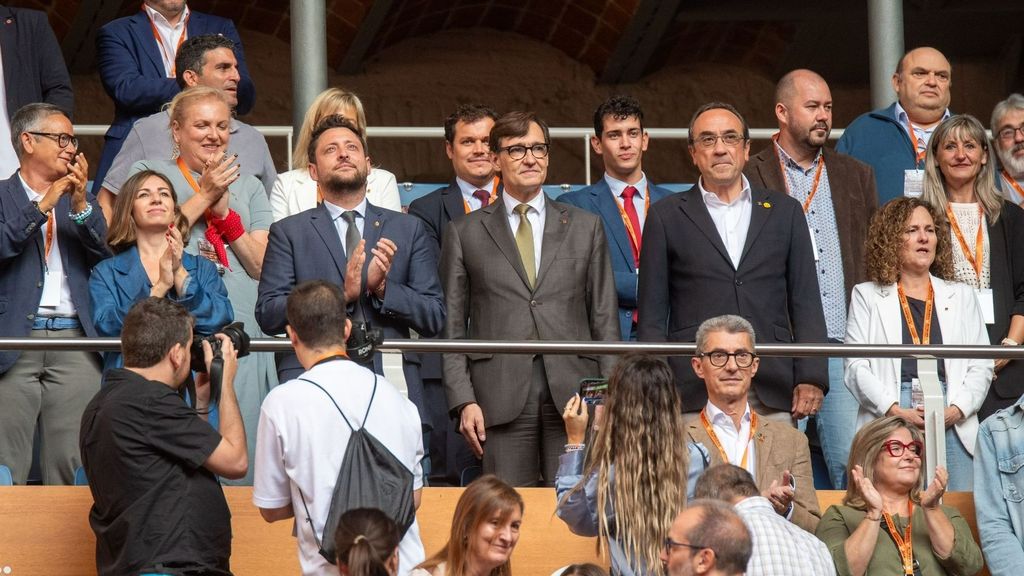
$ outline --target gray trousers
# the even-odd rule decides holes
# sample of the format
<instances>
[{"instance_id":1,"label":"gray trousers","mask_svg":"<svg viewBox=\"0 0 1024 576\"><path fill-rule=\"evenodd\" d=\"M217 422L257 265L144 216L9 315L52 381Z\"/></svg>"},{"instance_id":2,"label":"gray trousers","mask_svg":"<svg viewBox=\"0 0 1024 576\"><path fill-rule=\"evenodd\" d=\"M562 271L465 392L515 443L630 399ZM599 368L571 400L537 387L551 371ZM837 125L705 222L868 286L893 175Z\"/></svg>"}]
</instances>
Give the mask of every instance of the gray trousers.
<instances>
[{"instance_id":1,"label":"gray trousers","mask_svg":"<svg viewBox=\"0 0 1024 576\"><path fill-rule=\"evenodd\" d=\"M564 451L566 435L560 409L554 405L548 385L542 357L538 356L533 359L533 368L529 388L523 392L528 394L527 401L520 415L511 422L498 426L487 426L486 431L486 441L484 445L483 468L484 473L492 473L514 486L554 486L559 457Z\"/></svg>"},{"instance_id":2,"label":"gray trousers","mask_svg":"<svg viewBox=\"0 0 1024 576\"><path fill-rule=\"evenodd\" d=\"M73 484L75 470L81 465L78 440L82 413L88 403L99 389L101 377L100 357L97 353L78 351L23 351L13 366L0 377L0 463L10 467L15 484L26 484L32 461L34 436L38 422L40 434L42 480L44 484ZM85 336L83 331L76 329L59 330L32 330L32 338L68 338Z\"/></svg>"}]
</instances>

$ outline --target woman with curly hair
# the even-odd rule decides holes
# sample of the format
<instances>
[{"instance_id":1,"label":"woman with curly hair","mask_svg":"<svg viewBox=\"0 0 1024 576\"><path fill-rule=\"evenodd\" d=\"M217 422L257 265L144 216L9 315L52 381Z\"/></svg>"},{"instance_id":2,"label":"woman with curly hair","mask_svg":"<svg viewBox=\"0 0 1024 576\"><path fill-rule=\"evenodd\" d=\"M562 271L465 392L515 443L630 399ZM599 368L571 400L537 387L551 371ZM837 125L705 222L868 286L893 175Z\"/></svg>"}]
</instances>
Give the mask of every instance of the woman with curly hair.
<instances>
[{"instance_id":1,"label":"woman with curly hair","mask_svg":"<svg viewBox=\"0 0 1024 576\"><path fill-rule=\"evenodd\" d=\"M943 215L929 204L917 198L899 198L889 202L872 217L866 244L868 282L856 285L852 293L845 344L952 344L971 345L988 344L988 336L980 307L973 290L965 284L955 282L950 233ZM978 427L977 412L985 398L993 373L993 361L974 359L945 359L939 363L939 376L945 396L946 455L950 490L970 490L973 483L972 458ZM924 428L924 412L916 358L846 358L845 384L860 403L858 427L882 416L900 416L919 428Z\"/></svg>"},{"instance_id":2,"label":"woman with curly hair","mask_svg":"<svg viewBox=\"0 0 1024 576\"><path fill-rule=\"evenodd\" d=\"M671 370L662 359L642 354L627 354L617 363L610 376L602 417L595 419L592 444L586 459L583 450L589 416L587 408L578 395L570 399L563 414L568 440L556 477L556 490L559 501L556 513L575 534L598 537L598 553L610 556L611 574L623 576L663 574L660 555L665 537L675 517L685 504L695 482L704 469L706 457L696 445L687 443L681 402Z\"/></svg>"},{"instance_id":3,"label":"woman with curly hair","mask_svg":"<svg viewBox=\"0 0 1024 576\"><path fill-rule=\"evenodd\" d=\"M1004 200L996 186L996 163L983 126L977 119L969 115L955 115L944 120L936 129L928 146L922 198L945 214L950 224L951 246L955 278L976 290L985 313L990 344L1018 347L1024 340L1024 251L1018 248L1024 245L1024 211L1014 203ZM999 409L1011 406L1024 392L1024 361L996 360L995 369L1000 377L994 382L978 414L980 421Z\"/></svg>"}]
</instances>

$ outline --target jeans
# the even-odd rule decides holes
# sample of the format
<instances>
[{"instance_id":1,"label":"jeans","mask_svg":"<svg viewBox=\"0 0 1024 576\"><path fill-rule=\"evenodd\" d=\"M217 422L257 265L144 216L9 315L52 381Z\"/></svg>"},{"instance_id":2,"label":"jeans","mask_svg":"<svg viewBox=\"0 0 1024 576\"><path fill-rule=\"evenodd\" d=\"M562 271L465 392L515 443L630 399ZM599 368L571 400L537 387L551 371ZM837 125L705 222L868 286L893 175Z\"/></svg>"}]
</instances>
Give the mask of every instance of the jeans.
<instances>
[{"instance_id":1,"label":"jeans","mask_svg":"<svg viewBox=\"0 0 1024 576\"><path fill-rule=\"evenodd\" d=\"M948 491L972 491L974 478L973 459L962 443L954 427L950 426L945 432L946 454L946 466L949 474ZM901 385L900 407L910 408L912 404L912 384L904 381ZM946 386L943 382L942 387L944 396L946 392Z\"/></svg>"},{"instance_id":2,"label":"jeans","mask_svg":"<svg viewBox=\"0 0 1024 576\"><path fill-rule=\"evenodd\" d=\"M818 437L833 489L838 490L845 490L847 486L847 465L853 437L857 429L858 402L846 387L844 381L844 366L842 358L830 358L828 363L829 375L829 392L825 396L820 410L816 418Z\"/></svg>"}]
</instances>

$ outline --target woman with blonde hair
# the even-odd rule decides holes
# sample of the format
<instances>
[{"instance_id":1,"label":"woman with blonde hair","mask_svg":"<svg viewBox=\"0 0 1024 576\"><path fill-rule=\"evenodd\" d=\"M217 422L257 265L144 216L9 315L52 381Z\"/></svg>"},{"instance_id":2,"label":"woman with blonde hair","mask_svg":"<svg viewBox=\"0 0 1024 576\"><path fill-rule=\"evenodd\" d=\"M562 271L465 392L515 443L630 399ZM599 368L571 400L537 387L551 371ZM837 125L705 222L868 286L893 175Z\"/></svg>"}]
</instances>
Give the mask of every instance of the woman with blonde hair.
<instances>
[{"instance_id":1,"label":"woman with blonde hair","mask_svg":"<svg viewBox=\"0 0 1024 576\"><path fill-rule=\"evenodd\" d=\"M523 500L516 490L494 475L485 475L472 482L465 490L457 503L452 522L449 541L442 549L411 572L411 576L511 576L510 557L517 543L524 510Z\"/></svg>"},{"instance_id":2,"label":"woman with blonde hair","mask_svg":"<svg viewBox=\"0 0 1024 576\"><path fill-rule=\"evenodd\" d=\"M353 93L337 87L331 87L320 93L314 100L305 114L295 145L292 158L292 170L279 174L270 195L274 222L314 207L323 200L316 183L309 174L308 148L313 130L325 117L339 114L356 125L365 136L367 126L363 106L359 98ZM402 211L401 201L395 177L392 173L379 168L371 167L367 176L366 197L372 205L396 211Z\"/></svg>"},{"instance_id":3,"label":"woman with blonde hair","mask_svg":"<svg viewBox=\"0 0 1024 576\"><path fill-rule=\"evenodd\" d=\"M568 440L556 477L556 491L559 501L556 512L574 534L598 537L598 553L610 555L611 573L622 576L662 574L660 557L664 539L674 519L691 494L693 486L705 467L707 457L696 445L683 441L687 436L681 403L671 370L662 359L642 354L626 354L615 366L609 379L602 418L596 418L589 454L584 458L584 441L589 417L587 407L578 394L570 399L563 414Z\"/></svg>"},{"instance_id":4,"label":"woman with blonde hair","mask_svg":"<svg viewBox=\"0 0 1024 576\"><path fill-rule=\"evenodd\" d=\"M1024 210L1001 196L996 186L995 171L996 162L984 128L977 119L969 115L954 115L938 125L929 143L926 159L923 199L945 214L949 223L955 279L974 288L981 303L987 326L989 341L992 345L1017 346L1024 342L1024 249ZM980 421L1000 409L1013 405L1024 392L1024 361L1001 359L994 364L999 377L995 379L978 414Z\"/></svg>"}]
</instances>

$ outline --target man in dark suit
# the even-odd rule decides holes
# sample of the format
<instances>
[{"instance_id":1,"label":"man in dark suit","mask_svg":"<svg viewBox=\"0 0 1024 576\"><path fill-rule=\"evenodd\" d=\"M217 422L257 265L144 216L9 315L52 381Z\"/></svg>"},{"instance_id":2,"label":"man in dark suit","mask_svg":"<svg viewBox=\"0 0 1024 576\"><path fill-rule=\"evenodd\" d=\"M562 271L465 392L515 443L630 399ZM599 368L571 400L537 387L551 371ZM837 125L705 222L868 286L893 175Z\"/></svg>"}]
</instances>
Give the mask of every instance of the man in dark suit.
<instances>
[{"instance_id":1,"label":"man in dark suit","mask_svg":"<svg viewBox=\"0 0 1024 576\"><path fill-rule=\"evenodd\" d=\"M500 191L500 179L496 177L489 146L489 135L497 116L493 109L479 104L469 104L460 106L444 121L445 151L452 164L455 176L453 182L414 201L409 206L408 213L422 219L439 252L444 231L449 223L496 200ZM430 483L459 485L462 481L461 471L477 463L463 437L455 430L449 410L442 379L441 354L420 354L420 369L423 385L426 414L421 414L422 421L431 432L425 447L430 455Z\"/></svg>"},{"instance_id":2,"label":"man in dark suit","mask_svg":"<svg viewBox=\"0 0 1024 576\"><path fill-rule=\"evenodd\" d=\"M541 189L547 174L549 143L548 127L531 112L511 112L498 119L490 133L490 149L504 186L500 200L451 223L445 234L441 266L447 306L446 336L453 339L508 340L616 340L618 336L614 282L601 221L592 214L548 199ZM609 373L611 359L588 355L537 355L474 353L444 355L445 384L450 408L460 414L460 429L477 455L483 457L483 469L515 485L535 485L540 477L545 485L553 485L559 455L563 452L566 436L559 409L578 390L579 379Z\"/></svg>"},{"instance_id":3,"label":"man in dark suit","mask_svg":"<svg viewBox=\"0 0 1024 576\"><path fill-rule=\"evenodd\" d=\"M263 264L255 315L264 333L281 334L286 324L286 301L294 286L304 281L318 279L342 285L352 313L353 324L366 321L370 328L383 329L384 338L408 338L410 328L427 337L440 333L444 320L444 303L437 272L437 253L420 220L405 214L376 207L366 201L365 190L370 161L362 131L342 116L328 116L314 130L308 151L311 177L319 184L326 200L318 206L272 224ZM403 366L410 397L415 402L422 400L418 365L406 358ZM304 371L292 352L278 359L279 380L284 383ZM373 354L373 370L383 374L381 353Z\"/></svg>"},{"instance_id":4,"label":"man in dark suit","mask_svg":"<svg viewBox=\"0 0 1024 576\"><path fill-rule=\"evenodd\" d=\"M232 20L189 10L185 0L144 0L142 9L132 15L114 20L103 26L97 34L97 66L104 88L115 104L115 116L105 136L105 144L94 181L93 192L98 194L106 173L136 120L156 113L180 91L174 62L177 50L186 38L207 34L220 34L234 42L240 80L237 86L237 115L245 115L252 109L255 99L255 89L245 62L241 41Z\"/></svg>"},{"instance_id":5,"label":"man in dark suit","mask_svg":"<svg viewBox=\"0 0 1024 576\"><path fill-rule=\"evenodd\" d=\"M71 82L59 45L50 26L45 13L35 10L0 6L0 19L3 23L3 29L0 35L0 53L3 70L2 86L5 96L6 111L1 121L9 127L9 121L19 109L30 103L43 102L57 106L70 118L73 112L74 104ZM7 178L18 168L19 162L9 137L0 138L0 178Z\"/></svg>"},{"instance_id":6,"label":"man in dark suit","mask_svg":"<svg viewBox=\"0 0 1024 576\"><path fill-rule=\"evenodd\" d=\"M11 126L20 163L19 172L0 183L0 273L0 337L60 338L97 336L91 317L88 281L91 268L110 254L105 241L107 224L87 189L88 163L78 151L70 119L55 105L39 103L25 106L14 115ZM100 356L89 351L0 351L0 461L10 467L16 483L24 484L32 461L33 436L39 424L42 480L47 484L72 484L76 467L81 465L78 447L78 429L83 410L100 386Z\"/></svg>"},{"instance_id":7,"label":"man in dark suit","mask_svg":"<svg viewBox=\"0 0 1024 576\"><path fill-rule=\"evenodd\" d=\"M794 70L780 79L775 92L775 110L780 132L769 146L754 156L743 171L753 185L785 192L800 202L809 225L820 293L829 343L842 343L846 331L846 314L853 285L866 280L864 248L868 224L877 206L877 193L872 167L854 158L825 147L832 125L832 98L828 85L822 77L809 70ZM834 489L843 489L846 485L846 465L854 432L859 405L843 384L843 358L829 359L829 391L815 420L817 433Z\"/></svg>"},{"instance_id":8,"label":"man in dark suit","mask_svg":"<svg viewBox=\"0 0 1024 576\"><path fill-rule=\"evenodd\" d=\"M596 183L583 189L560 196L559 201L576 206L601 217L609 247L618 300L621 340L636 340L637 279L639 271L643 228L649 205L670 195L669 191L652 185L647 179L642 169L642 157L648 146L649 136L643 128L643 112L637 99L626 96L613 96L601 104L594 113L595 136L591 136L591 145L595 153L602 157L605 169L604 177Z\"/></svg>"},{"instance_id":9,"label":"man in dark suit","mask_svg":"<svg viewBox=\"0 0 1024 576\"><path fill-rule=\"evenodd\" d=\"M689 152L701 175L696 186L652 205L644 230L644 263L640 275L639 340L693 342L698 325L709 316L736 314L748 319L765 342L825 342L825 327L808 230L800 204L784 194L751 186L741 172L749 155L749 127L732 105L715 102L700 107L689 124ZM751 402L762 415L791 422L817 411L827 388L827 365L823 358L764 358L752 387ZM684 358L670 358L686 411L699 411L707 398L704 386Z\"/></svg>"}]
</instances>

